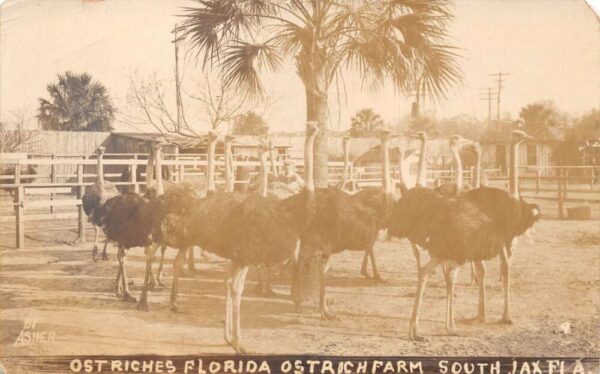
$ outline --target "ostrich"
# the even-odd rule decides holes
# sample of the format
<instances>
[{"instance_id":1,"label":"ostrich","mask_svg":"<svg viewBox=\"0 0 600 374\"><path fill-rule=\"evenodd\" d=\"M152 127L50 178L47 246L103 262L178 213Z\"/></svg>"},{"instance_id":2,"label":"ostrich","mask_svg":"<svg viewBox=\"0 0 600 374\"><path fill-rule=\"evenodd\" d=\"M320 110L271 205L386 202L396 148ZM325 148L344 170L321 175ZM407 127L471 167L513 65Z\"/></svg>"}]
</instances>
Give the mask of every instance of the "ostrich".
<instances>
[{"instance_id":1,"label":"ostrich","mask_svg":"<svg viewBox=\"0 0 600 374\"><path fill-rule=\"evenodd\" d=\"M407 237L426 249L430 254L431 260L421 268L414 306L409 327L409 339L424 340L418 333L420 306L428 278L433 270L439 265L444 265L447 294L446 328L450 334L455 334L454 313L454 283L459 266L467 262L475 261L478 266L485 260L501 255L505 258L507 239L535 220L537 216L538 208L517 199L506 201L495 205L500 210L493 212L492 207L481 203L488 197L500 201L501 193L510 197L505 191L483 187L452 198L445 197L432 190L414 188L407 193L406 197L401 198L395 207L390 227L393 236ZM482 273L478 272L480 292L479 317L485 318L485 287ZM452 137L451 142L451 151L456 163L460 165L459 150L465 142L459 137ZM501 211L514 217L511 213L523 214L515 222L511 223L499 224L498 213ZM457 170L457 178L462 177L460 166ZM505 290L505 303L508 298ZM496 196L491 195L493 189Z\"/></svg>"},{"instance_id":2,"label":"ostrich","mask_svg":"<svg viewBox=\"0 0 600 374\"><path fill-rule=\"evenodd\" d=\"M87 188L82 198L82 203L84 211L87 216L90 223L94 226L95 230L94 245L92 254L94 261L97 261L98 255L98 239L100 228L99 222L96 220L94 212L97 208L103 205L106 201L120 194L118 190L112 183L104 180L103 163L103 154L106 152L104 147L98 147L97 164L97 178L95 183L91 186ZM107 260L109 259L106 252L108 241L105 241L102 253L102 260Z\"/></svg>"},{"instance_id":3,"label":"ostrich","mask_svg":"<svg viewBox=\"0 0 600 374\"><path fill-rule=\"evenodd\" d=\"M384 229L384 225L388 218L391 212L391 208L393 204L393 188L389 171L390 166L389 153L389 146L390 132L386 131L382 131L381 136L381 143L380 147L381 155L382 188L368 188L362 190L351 196L353 201L357 201L364 205L373 209L379 219L377 226L380 230ZM370 258L371 264L373 275L373 279L378 282L384 282L377 269L374 250L374 246L367 249L364 254L361 269L361 275L368 277L367 267Z\"/></svg>"},{"instance_id":4,"label":"ostrich","mask_svg":"<svg viewBox=\"0 0 600 374\"><path fill-rule=\"evenodd\" d=\"M182 247L192 244L198 244L206 250L227 259L231 260L231 270L226 278L227 293L226 298L225 339L238 353L247 351L241 343L240 303L249 266L280 264L294 257L297 250L297 242L306 225L311 219L315 203L313 174L313 145L318 128L309 122L305 144L305 160L306 186L302 192L282 200L278 200L255 194L215 193L197 201L187 215L167 215L158 227L157 235L160 239Z\"/></svg>"},{"instance_id":5,"label":"ostrich","mask_svg":"<svg viewBox=\"0 0 600 374\"><path fill-rule=\"evenodd\" d=\"M505 191L497 188L485 187L476 188L463 194L464 198L475 204L490 217L499 231L503 233L504 243L500 257L501 263L501 277L504 299L504 309L501 323L512 323L510 316L510 274L512 250L514 238L522 235L540 219L540 207L536 204L529 204L518 195L518 172L517 167L518 163L519 147L523 142L531 137L524 132L516 129L511 135L511 146L509 172L509 180L510 191ZM479 304L477 320L485 322L485 264L481 261L475 262L476 278L479 288Z\"/></svg>"},{"instance_id":6,"label":"ostrich","mask_svg":"<svg viewBox=\"0 0 600 374\"><path fill-rule=\"evenodd\" d=\"M134 247L145 247L151 244L151 235L154 224L162 210L177 208L172 204L161 204L161 202L152 191L145 196L133 193L118 194L97 207L92 211L93 221L103 229L108 241L118 244L118 257L119 266L116 283L116 294L124 301L135 302L136 300L130 293L128 286L126 271L126 254L125 250ZM161 164L160 144L154 144L154 164L159 171ZM156 193L160 195L163 191L162 173L156 173ZM150 165L147 170L151 170Z\"/></svg>"},{"instance_id":7,"label":"ostrich","mask_svg":"<svg viewBox=\"0 0 600 374\"><path fill-rule=\"evenodd\" d=\"M445 197L434 191L419 186L410 190L395 205L389 225L390 235L401 238L405 237L428 251L431 260L420 269L417 291L409 328L409 339L424 340L418 333L418 326L420 307L428 278L438 265L444 265L447 295L446 328L450 334L455 334L454 313L454 284L458 267L466 262L483 260L494 257L500 253L503 245L502 236L495 227L492 220L475 204L469 200L460 196L451 198ZM459 151L467 142L457 135L450 138L450 148L457 166L457 178L463 178Z\"/></svg>"}]
</instances>

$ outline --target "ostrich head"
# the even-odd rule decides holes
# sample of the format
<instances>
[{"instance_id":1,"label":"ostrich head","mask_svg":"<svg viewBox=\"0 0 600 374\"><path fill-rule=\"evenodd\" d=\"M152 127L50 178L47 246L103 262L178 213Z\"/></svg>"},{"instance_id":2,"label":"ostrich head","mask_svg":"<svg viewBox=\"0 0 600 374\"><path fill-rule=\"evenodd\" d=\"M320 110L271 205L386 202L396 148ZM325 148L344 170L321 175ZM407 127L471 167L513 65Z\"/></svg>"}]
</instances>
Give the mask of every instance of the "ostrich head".
<instances>
[{"instance_id":1,"label":"ostrich head","mask_svg":"<svg viewBox=\"0 0 600 374\"><path fill-rule=\"evenodd\" d=\"M521 130L513 130L511 134L511 143L518 144L530 139L533 139L533 137L529 135L525 132Z\"/></svg>"},{"instance_id":2,"label":"ostrich head","mask_svg":"<svg viewBox=\"0 0 600 374\"><path fill-rule=\"evenodd\" d=\"M477 142L472 142L470 143L465 145L465 149L475 154L476 155L480 155L481 153L481 147L479 143Z\"/></svg>"},{"instance_id":3,"label":"ostrich head","mask_svg":"<svg viewBox=\"0 0 600 374\"><path fill-rule=\"evenodd\" d=\"M427 140L427 133L424 131L420 131L415 134L410 135L410 138L413 138L423 142Z\"/></svg>"},{"instance_id":4,"label":"ostrich head","mask_svg":"<svg viewBox=\"0 0 600 374\"><path fill-rule=\"evenodd\" d=\"M449 139L449 145L451 150L460 150L463 148L467 147L471 147L474 143L474 142L459 135L452 135Z\"/></svg>"}]
</instances>

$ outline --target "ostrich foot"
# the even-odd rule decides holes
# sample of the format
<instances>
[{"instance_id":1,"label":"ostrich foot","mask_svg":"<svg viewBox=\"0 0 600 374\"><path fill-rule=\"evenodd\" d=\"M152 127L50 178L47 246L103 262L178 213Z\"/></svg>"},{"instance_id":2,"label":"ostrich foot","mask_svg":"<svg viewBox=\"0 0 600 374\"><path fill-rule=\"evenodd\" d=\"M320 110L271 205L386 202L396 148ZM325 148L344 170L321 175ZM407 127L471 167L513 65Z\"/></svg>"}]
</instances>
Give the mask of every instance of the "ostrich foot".
<instances>
[{"instance_id":1,"label":"ostrich foot","mask_svg":"<svg viewBox=\"0 0 600 374\"><path fill-rule=\"evenodd\" d=\"M147 303L147 300L145 296L141 296L139 301L136 306L137 309L143 311L149 311L149 307Z\"/></svg>"},{"instance_id":2,"label":"ostrich foot","mask_svg":"<svg viewBox=\"0 0 600 374\"><path fill-rule=\"evenodd\" d=\"M133 296L127 291L125 291L122 296L122 301L126 302L130 302L133 303L137 302L137 299Z\"/></svg>"},{"instance_id":3,"label":"ostrich foot","mask_svg":"<svg viewBox=\"0 0 600 374\"><path fill-rule=\"evenodd\" d=\"M373 279L376 283L381 284L390 284L391 282L387 280L382 278L378 275L374 277L373 278Z\"/></svg>"},{"instance_id":4,"label":"ostrich foot","mask_svg":"<svg viewBox=\"0 0 600 374\"><path fill-rule=\"evenodd\" d=\"M102 252L101 259L104 261L106 261L110 260L109 256L104 252Z\"/></svg>"},{"instance_id":5,"label":"ostrich foot","mask_svg":"<svg viewBox=\"0 0 600 374\"><path fill-rule=\"evenodd\" d=\"M96 262L97 262L98 258L98 247L96 246L94 246L92 253L93 261Z\"/></svg>"},{"instance_id":6,"label":"ostrich foot","mask_svg":"<svg viewBox=\"0 0 600 374\"><path fill-rule=\"evenodd\" d=\"M122 286L121 288L118 284L116 287L115 293L117 298L121 298L123 293L122 292Z\"/></svg>"},{"instance_id":7,"label":"ostrich foot","mask_svg":"<svg viewBox=\"0 0 600 374\"><path fill-rule=\"evenodd\" d=\"M361 269L360 275L368 279L372 278L371 277L365 269Z\"/></svg>"},{"instance_id":8,"label":"ostrich foot","mask_svg":"<svg viewBox=\"0 0 600 374\"><path fill-rule=\"evenodd\" d=\"M149 280L148 289L150 289L151 290L156 288L156 285L157 283L154 277L152 275Z\"/></svg>"},{"instance_id":9,"label":"ostrich foot","mask_svg":"<svg viewBox=\"0 0 600 374\"><path fill-rule=\"evenodd\" d=\"M462 320L461 321L462 323L469 324L480 324L478 323L484 324L486 321L486 317L484 316L478 315L476 316Z\"/></svg>"},{"instance_id":10,"label":"ostrich foot","mask_svg":"<svg viewBox=\"0 0 600 374\"><path fill-rule=\"evenodd\" d=\"M512 325L513 323L513 322L511 318L506 316L504 316L497 322L501 324Z\"/></svg>"},{"instance_id":11,"label":"ostrich foot","mask_svg":"<svg viewBox=\"0 0 600 374\"><path fill-rule=\"evenodd\" d=\"M175 313L179 313L180 312L178 307L175 303L171 304L169 308L171 311L171 312Z\"/></svg>"},{"instance_id":12,"label":"ostrich foot","mask_svg":"<svg viewBox=\"0 0 600 374\"><path fill-rule=\"evenodd\" d=\"M422 336L417 333L413 331L409 333L409 338L408 336L409 341L420 342L427 342L428 340Z\"/></svg>"},{"instance_id":13,"label":"ostrich foot","mask_svg":"<svg viewBox=\"0 0 600 374\"><path fill-rule=\"evenodd\" d=\"M457 330L456 327L448 327L446 328L447 332L448 337L449 336L453 336L455 337L460 336L460 335Z\"/></svg>"},{"instance_id":14,"label":"ostrich foot","mask_svg":"<svg viewBox=\"0 0 600 374\"><path fill-rule=\"evenodd\" d=\"M236 352L238 354L244 354L248 353L248 351L245 347L244 345L239 342L233 342L231 344L233 348Z\"/></svg>"},{"instance_id":15,"label":"ostrich foot","mask_svg":"<svg viewBox=\"0 0 600 374\"><path fill-rule=\"evenodd\" d=\"M321 313L321 319L324 320L328 321L337 320L339 319L338 316L334 313L327 310L322 310Z\"/></svg>"}]
</instances>

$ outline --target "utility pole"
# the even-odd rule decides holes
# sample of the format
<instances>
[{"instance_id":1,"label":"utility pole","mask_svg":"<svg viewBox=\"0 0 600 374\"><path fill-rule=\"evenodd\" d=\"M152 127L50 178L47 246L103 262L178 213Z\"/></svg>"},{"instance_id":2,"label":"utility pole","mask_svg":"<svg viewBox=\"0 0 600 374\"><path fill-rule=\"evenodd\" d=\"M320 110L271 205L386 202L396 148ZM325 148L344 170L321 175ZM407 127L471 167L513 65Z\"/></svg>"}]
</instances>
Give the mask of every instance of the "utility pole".
<instances>
[{"instance_id":1,"label":"utility pole","mask_svg":"<svg viewBox=\"0 0 600 374\"><path fill-rule=\"evenodd\" d=\"M480 100L487 100L488 102L488 128L491 129L492 125L491 126L492 106L492 100L496 99L495 94L496 96L497 92L494 92L492 87L484 87L486 88L481 88L482 92L480 92Z\"/></svg>"},{"instance_id":2,"label":"utility pole","mask_svg":"<svg viewBox=\"0 0 600 374\"><path fill-rule=\"evenodd\" d=\"M176 123L178 133L181 129L181 121L183 117L183 110L182 105L180 84L178 56L179 54L179 40L177 34L177 24L175 24L173 31L174 37L173 44L174 42L175 58L175 84L176 92L177 124Z\"/></svg>"},{"instance_id":3,"label":"utility pole","mask_svg":"<svg viewBox=\"0 0 600 374\"><path fill-rule=\"evenodd\" d=\"M502 83L504 82L503 77L503 76L507 76L510 75L509 73L501 72L489 75L492 76L498 77L496 81L498 85L497 92L497 111L496 126L499 131L500 128L500 109L501 95L501 91L503 87Z\"/></svg>"}]
</instances>

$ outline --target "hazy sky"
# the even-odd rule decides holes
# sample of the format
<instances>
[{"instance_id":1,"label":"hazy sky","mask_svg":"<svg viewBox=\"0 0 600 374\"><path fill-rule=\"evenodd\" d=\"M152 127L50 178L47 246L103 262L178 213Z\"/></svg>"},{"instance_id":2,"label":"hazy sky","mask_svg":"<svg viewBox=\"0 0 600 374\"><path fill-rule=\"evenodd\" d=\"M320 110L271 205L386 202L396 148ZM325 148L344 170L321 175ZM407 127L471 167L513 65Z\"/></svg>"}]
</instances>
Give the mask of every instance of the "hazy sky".
<instances>
[{"instance_id":1,"label":"hazy sky","mask_svg":"<svg viewBox=\"0 0 600 374\"><path fill-rule=\"evenodd\" d=\"M179 8L188 1L157 0L9 0L1 5L0 27L0 120L10 120L13 113L20 111L35 115L39 97L46 96L45 86L64 71L87 72L107 86L116 105L122 113L128 110L126 98L132 74L143 77L154 73L168 84L172 81L174 62L170 31L178 19ZM479 89L493 84L494 78L488 75L500 71L511 73L504 85L501 112L508 111L516 118L520 106L539 100L553 100L559 108L577 115L600 106L600 40L598 18L583 0L504 0L500 1L458 0L454 4L455 17L450 29L452 42L462 49L461 65L464 72L464 83L450 92L448 99L437 105L436 112L439 117L466 113L483 119L487 117L487 102L480 99ZM303 88L292 67L287 65L276 75L266 77L266 90L274 100L267 114L269 125L274 130L300 130L305 122L305 102ZM357 77L350 77L345 80L347 98L340 89L341 110L332 109L332 126L347 127L351 115L361 108L372 107L388 122L410 113L410 99L397 94L389 87L378 92L361 92ZM185 62L186 78L201 76L191 59ZM116 130L129 131L133 130L118 119ZM338 102L337 90L333 90L330 101ZM425 109L433 109L428 102Z\"/></svg>"}]
</instances>

